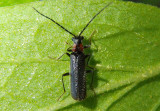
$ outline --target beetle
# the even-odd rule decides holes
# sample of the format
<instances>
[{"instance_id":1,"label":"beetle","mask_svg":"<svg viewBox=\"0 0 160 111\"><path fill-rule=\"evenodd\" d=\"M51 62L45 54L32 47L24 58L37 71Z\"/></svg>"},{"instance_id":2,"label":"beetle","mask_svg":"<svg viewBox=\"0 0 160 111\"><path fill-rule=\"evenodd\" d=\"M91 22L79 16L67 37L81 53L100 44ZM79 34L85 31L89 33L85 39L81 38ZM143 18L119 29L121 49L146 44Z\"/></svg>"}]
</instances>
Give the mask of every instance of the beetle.
<instances>
[{"instance_id":1,"label":"beetle","mask_svg":"<svg viewBox=\"0 0 160 111\"><path fill-rule=\"evenodd\" d=\"M84 51L85 48L89 48L91 44L91 40L90 43L90 45L87 45L83 46L82 42L84 38L85 37L81 36L82 34L88 26L93 20L98 15L107 7L111 4L113 3L111 2L104 7L96 14L93 17L86 25L83 29L78 36L74 35L73 33L69 31L57 22L45 15L41 13L36 9L33 6L33 9L41 15L50 20L56 24L64 30L73 36L72 39L72 40L74 43L72 49L69 49L72 47L70 47L66 50L69 51L66 53L65 53L58 58L59 59L65 54L69 56L70 58L70 73L66 73L62 75L62 81L64 93L63 91L62 95L57 99L59 100L66 91L65 88L64 84L63 77L66 76L70 75L71 77L70 82L71 80L71 95L73 99L80 101L85 99L86 97L86 73L91 73L95 69L89 66L88 67L88 62L90 58L90 55L85 55L83 51ZM92 88L93 79L94 75L94 73L92 73L91 85L89 86ZM90 70L86 70L86 67L90 68ZM88 59L86 63L86 61L87 57ZM69 52L72 52L70 53L72 54L68 53Z\"/></svg>"}]
</instances>

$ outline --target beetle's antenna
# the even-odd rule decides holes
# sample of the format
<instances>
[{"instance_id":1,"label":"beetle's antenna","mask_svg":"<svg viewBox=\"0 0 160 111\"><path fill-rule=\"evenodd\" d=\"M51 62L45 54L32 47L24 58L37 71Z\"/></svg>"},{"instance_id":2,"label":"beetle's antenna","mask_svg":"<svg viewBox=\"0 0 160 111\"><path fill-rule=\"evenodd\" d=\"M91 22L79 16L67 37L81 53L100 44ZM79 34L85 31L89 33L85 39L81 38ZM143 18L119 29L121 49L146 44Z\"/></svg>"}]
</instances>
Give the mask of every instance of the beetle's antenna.
<instances>
[{"instance_id":1,"label":"beetle's antenna","mask_svg":"<svg viewBox=\"0 0 160 111\"><path fill-rule=\"evenodd\" d=\"M33 9L41 15L50 20L56 24L64 30L75 37L77 36L75 35L69 31L61 25L52 19L45 15L41 13L33 7Z\"/></svg>"},{"instance_id":2,"label":"beetle's antenna","mask_svg":"<svg viewBox=\"0 0 160 111\"><path fill-rule=\"evenodd\" d=\"M111 2L108 4L97 13L87 24L80 33L79 36L81 35L88 26L93 20L96 16L97 16L107 7L113 3L114 2Z\"/></svg>"}]
</instances>

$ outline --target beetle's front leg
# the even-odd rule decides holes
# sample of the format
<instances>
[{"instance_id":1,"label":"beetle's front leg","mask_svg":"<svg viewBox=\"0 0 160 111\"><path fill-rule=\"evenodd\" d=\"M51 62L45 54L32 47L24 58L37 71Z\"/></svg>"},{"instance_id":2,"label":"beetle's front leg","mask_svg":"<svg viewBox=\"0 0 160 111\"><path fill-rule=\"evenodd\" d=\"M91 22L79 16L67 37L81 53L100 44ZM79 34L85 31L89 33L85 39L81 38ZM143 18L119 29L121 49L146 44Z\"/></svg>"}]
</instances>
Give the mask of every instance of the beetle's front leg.
<instances>
[{"instance_id":1,"label":"beetle's front leg","mask_svg":"<svg viewBox=\"0 0 160 111\"><path fill-rule=\"evenodd\" d=\"M94 35L95 33L96 35L97 31L95 29L91 34L89 38L89 45L85 45L84 48L90 48L91 44L91 39Z\"/></svg>"},{"instance_id":2,"label":"beetle's front leg","mask_svg":"<svg viewBox=\"0 0 160 111\"><path fill-rule=\"evenodd\" d=\"M90 48L91 44L91 39L94 35L94 34L98 32L96 31L95 29L91 34L89 38L89 42L90 44L89 45L85 45L84 48Z\"/></svg>"}]
</instances>

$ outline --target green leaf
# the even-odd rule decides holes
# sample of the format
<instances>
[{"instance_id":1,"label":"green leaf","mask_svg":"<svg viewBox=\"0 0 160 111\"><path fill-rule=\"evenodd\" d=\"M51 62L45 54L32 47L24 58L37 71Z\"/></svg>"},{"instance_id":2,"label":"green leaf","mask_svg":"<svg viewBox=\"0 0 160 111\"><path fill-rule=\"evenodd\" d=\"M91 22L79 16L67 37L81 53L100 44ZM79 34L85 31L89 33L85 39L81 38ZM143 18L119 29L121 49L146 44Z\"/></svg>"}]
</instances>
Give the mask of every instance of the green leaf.
<instances>
[{"instance_id":1,"label":"green leaf","mask_svg":"<svg viewBox=\"0 0 160 111\"><path fill-rule=\"evenodd\" d=\"M0 7L8 6L12 6L13 5L27 3L37 1L41 1L39 0L1 0L0 3Z\"/></svg>"},{"instance_id":2,"label":"green leaf","mask_svg":"<svg viewBox=\"0 0 160 111\"><path fill-rule=\"evenodd\" d=\"M89 43L88 38L95 29L97 33L92 38L92 44L91 49L84 52L87 54L92 54L89 65L96 68L93 85L96 93L95 97L89 86L91 75L87 75L87 99L81 102L76 101L71 98L70 93L69 77L64 77L66 92L59 102L57 100L63 92L61 77L63 73L69 72L69 59L67 56L63 56L59 61L50 59L48 56L55 58L57 58L64 53L69 46L65 42L73 44L71 40L72 36L63 30L54 23L38 14L32 7L34 7L44 14L52 18L73 33L77 35L92 17L110 1L104 2L103 0L87 1L76 1L72 0L62 1L48 1L36 2L28 4L0 8L1 17L0 18L0 52L1 50L0 59L0 110L40 110L44 111L53 110L98 110L102 111L106 110L113 111L156 111L160 110L160 39L159 34L160 36L160 9L148 5L131 3L132 2L115 2L102 12L88 27L84 32L83 35L85 37L84 44Z\"/></svg>"}]
</instances>

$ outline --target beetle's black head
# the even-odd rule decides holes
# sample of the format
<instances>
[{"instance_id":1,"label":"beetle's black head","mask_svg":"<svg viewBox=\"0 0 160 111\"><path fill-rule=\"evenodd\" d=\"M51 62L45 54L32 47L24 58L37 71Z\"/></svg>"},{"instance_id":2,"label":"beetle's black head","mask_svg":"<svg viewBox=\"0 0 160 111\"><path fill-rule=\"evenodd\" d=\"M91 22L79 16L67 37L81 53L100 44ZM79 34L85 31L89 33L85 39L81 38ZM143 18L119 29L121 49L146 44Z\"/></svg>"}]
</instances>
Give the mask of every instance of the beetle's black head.
<instances>
[{"instance_id":1,"label":"beetle's black head","mask_svg":"<svg viewBox=\"0 0 160 111\"><path fill-rule=\"evenodd\" d=\"M82 36L76 36L78 37L73 37L72 40L74 43L75 44L77 45L82 43L82 40L85 38Z\"/></svg>"}]
</instances>

